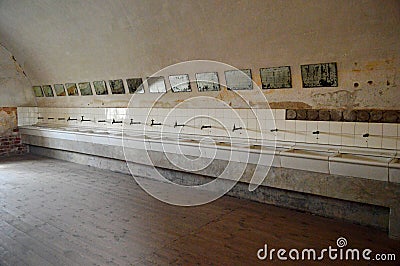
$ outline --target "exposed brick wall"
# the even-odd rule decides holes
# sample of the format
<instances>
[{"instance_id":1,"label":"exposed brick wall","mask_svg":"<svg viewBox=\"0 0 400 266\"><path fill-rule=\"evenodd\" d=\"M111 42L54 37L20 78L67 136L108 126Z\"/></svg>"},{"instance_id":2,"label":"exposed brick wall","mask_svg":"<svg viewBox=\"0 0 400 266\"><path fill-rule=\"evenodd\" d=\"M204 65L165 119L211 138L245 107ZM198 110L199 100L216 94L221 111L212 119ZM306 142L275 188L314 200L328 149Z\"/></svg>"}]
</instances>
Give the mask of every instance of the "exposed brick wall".
<instances>
[{"instance_id":1,"label":"exposed brick wall","mask_svg":"<svg viewBox=\"0 0 400 266\"><path fill-rule=\"evenodd\" d=\"M18 131L18 129L14 129L14 131L11 135L5 136L0 137L0 156L6 156L18 154L23 154L28 152L28 146L22 143L20 135Z\"/></svg>"},{"instance_id":2,"label":"exposed brick wall","mask_svg":"<svg viewBox=\"0 0 400 266\"><path fill-rule=\"evenodd\" d=\"M0 107L0 156L6 156L18 154L22 154L28 152L28 146L22 143L21 139L17 125L17 107Z\"/></svg>"}]
</instances>

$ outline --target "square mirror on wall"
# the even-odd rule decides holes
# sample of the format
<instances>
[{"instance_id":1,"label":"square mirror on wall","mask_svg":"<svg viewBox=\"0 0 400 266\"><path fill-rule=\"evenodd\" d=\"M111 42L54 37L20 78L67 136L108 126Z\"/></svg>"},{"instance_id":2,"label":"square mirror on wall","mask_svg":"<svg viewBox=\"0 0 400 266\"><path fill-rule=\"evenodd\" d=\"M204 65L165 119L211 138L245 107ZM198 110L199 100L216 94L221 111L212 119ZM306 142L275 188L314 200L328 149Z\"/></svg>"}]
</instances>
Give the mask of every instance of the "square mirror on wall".
<instances>
[{"instance_id":1,"label":"square mirror on wall","mask_svg":"<svg viewBox=\"0 0 400 266\"><path fill-rule=\"evenodd\" d=\"M65 85L67 92L68 95L71 96L75 96L79 95L78 92L77 87L75 83L66 83Z\"/></svg>"},{"instance_id":2,"label":"square mirror on wall","mask_svg":"<svg viewBox=\"0 0 400 266\"><path fill-rule=\"evenodd\" d=\"M169 79L171 87L172 92L190 92L191 90L190 82L188 74L183 74L179 75L173 75L169 76Z\"/></svg>"},{"instance_id":3,"label":"square mirror on wall","mask_svg":"<svg viewBox=\"0 0 400 266\"><path fill-rule=\"evenodd\" d=\"M66 92L63 84L54 84L54 88L56 96L66 96Z\"/></svg>"},{"instance_id":4,"label":"square mirror on wall","mask_svg":"<svg viewBox=\"0 0 400 266\"><path fill-rule=\"evenodd\" d=\"M164 93L166 92L166 88L165 84L164 77L160 76L158 77L148 77L147 79L149 90L149 92L154 93Z\"/></svg>"},{"instance_id":5,"label":"square mirror on wall","mask_svg":"<svg viewBox=\"0 0 400 266\"><path fill-rule=\"evenodd\" d=\"M202 92L203 91L216 91L220 90L218 75L218 73L216 72L207 72L203 73L196 73L196 81L198 89L198 91Z\"/></svg>"},{"instance_id":6,"label":"square mirror on wall","mask_svg":"<svg viewBox=\"0 0 400 266\"><path fill-rule=\"evenodd\" d=\"M83 83L78 83L78 86L82 96L91 95L93 95L93 93L89 82L81 82Z\"/></svg>"},{"instance_id":7,"label":"square mirror on wall","mask_svg":"<svg viewBox=\"0 0 400 266\"><path fill-rule=\"evenodd\" d=\"M51 85L43 85L42 88L45 96L48 97L54 97L54 95Z\"/></svg>"},{"instance_id":8,"label":"square mirror on wall","mask_svg":"<svg viewBox=\"0 0 400 266\"><path fill-rule=\"evenodd\" d=\"M124 94L125 92L122 78L117 80L109 80L109 83L112 94Z\"/></svg>"},{"instance_id":9,"label":"square mirror on wall","mask_svg":"<svg viewBox=\"0 0 400 266\"><path fill-rule=\"evenodd\" d=\"M304 88L323 87L338 87L338 79L337 66L336 61L332 63L325 63L315 64L301 65L301 73L303 85Z\"/></svg>"},{"instance_id":10,"label":"square mirror on wall","mask_svg":"<svg viewBox=\"0 0 400 266\"><path fill-rule=\"evenodd\" d=\"M250 69L243 69L241 70L233 70L225 71L225 74L227 89L234 90L249 90L253 89L253 85L251 71Z\"/></svg>"},{"instance_id":11,"label":"square mirror on wall","mask_svg":"<svg viewBox=\"0 0 400 266\"><path fill-rule=\"evenodd\" d=\"M262 85L262 89L273 89L286 88L290 88L292 87L291 80L291 73L290 66L283 66L279 67L260 68L260 73Z\"/></svg>"},{"instance_id":12,"label":"square mirror on wall","mask_svg":"<svg viewBox=\"0 0 400 266\"><path fill-rule=\"evenodd\" d=\"M32 87L35 95L35 97L43 97L44 95L42 89L42 87L40 86L34 86Z\"/></svg>"},{"instance_id":13,"label":"square mirror on wall","mask_svg":"<svg viewBox=\"0 0 400 266\"><path fill-rule=\"evenodd\" d=\"M127 82L128 89L130 94L135 93L144 93L144 89L143 82L142 78L131 78L126 80Z\"/></svg>"},{"instance_id":14,"label":"square mirror on wall","mask_svg":"<svg viewBox=\"0 0 400 266\"><path fill-rule=\"evenodd\" d=\"M108 93L108 92L105 81L101 80L103 81L94 81L93 84L95 91L96 95L107 95Z\"/></svg>"}]
</instances>

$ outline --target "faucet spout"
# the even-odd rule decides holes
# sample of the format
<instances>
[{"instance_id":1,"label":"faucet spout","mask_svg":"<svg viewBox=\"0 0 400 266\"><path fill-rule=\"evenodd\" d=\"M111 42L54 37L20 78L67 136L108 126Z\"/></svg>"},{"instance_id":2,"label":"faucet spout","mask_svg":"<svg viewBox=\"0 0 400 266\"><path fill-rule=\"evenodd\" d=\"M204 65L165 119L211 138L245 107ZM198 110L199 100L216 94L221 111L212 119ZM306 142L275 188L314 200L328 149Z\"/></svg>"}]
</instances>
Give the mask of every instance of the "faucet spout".
<instances>
[{"instance_id":1,"label":"faucet spout","mask_svg":"<svg viewBox=\"0 0 400 266\"><path fill-rule=\"evenodd\" d=\"M84 116L81 116L81 122L87 122L92 120L84 119Z\"/></svg>"},{"instance_id":2,"label":"faucet spout","mask_svg":"<svg viewBox=\"0 0 400 266\"><path fill-rule=\"evenodd\" d=\"M130 119L130 125L137 124L141 124L141 122L137 121L138 122L134 122L133 119Z\"/></svg>"},{"instance_id":3,"label":"faucet spout","mask_svg":"<svg viewBox=\"0 0 400 266\"><path fill-rule=\"evenodd\" d=\"M160 123L154 123L154 119L151 119L151 123L150 126L159 126L163 124Z\"/></svg>"},{"instance_id":4,"label":"faucet spout","mask_svg":"<svg viewBox=\"0 0 400 266\"><path fill-rule=\"evenodd\" d=\"M115 123L120 124L124 122L122 121L116 121L114 118L112 121L112 124L117 124Z\"/></svg>"},{"instance_id":5,"label":"faucet spout","mask_svg":"<svg viewBox=\"0 0 400 266\"><path fill-rule=\"evenodd\" d=\"M234 124L232 132L235 132L237 130L242 130L242 127L236 127L235 124Z\"/></svg>"},{"instance_id":6,"label":"faucet spout","mask_svg":"<svg viewBox=\"0 0 400 266\"><path fill-rule=\"evenodd\" d=\"M183 127L186 125L182 124L178 124L177 120L174 125L174 128L179 127Z\"/></svg>"}]
</instances>

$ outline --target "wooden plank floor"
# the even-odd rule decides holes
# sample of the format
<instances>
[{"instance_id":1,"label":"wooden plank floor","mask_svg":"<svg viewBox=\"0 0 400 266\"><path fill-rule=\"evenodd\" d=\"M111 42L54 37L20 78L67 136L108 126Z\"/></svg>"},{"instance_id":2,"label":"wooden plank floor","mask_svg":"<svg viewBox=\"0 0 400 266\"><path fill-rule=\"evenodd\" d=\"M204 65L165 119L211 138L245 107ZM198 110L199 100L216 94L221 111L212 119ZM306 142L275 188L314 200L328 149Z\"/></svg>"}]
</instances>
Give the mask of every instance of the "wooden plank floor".
<instances>
[{"instance_id":1,"label":"wooden plank floor","mask_svg":"<svg viewBox=\"0 0 400 266\"><path fill-rule=\"evenodd\" d=\"M283 264L276 259L272 261L259 261L256 256L257 250L268 244L269 248L312 248L321 249L329 246L336 247L336 239L341 236L348 238L348 248L370 248L375 253L396 253L397 261L383 265L399 265L400 241L389 240L385 232L340 221L318 217L305 213L229 197L224 197L212 203L197 207L180 207L168 205L153 198L142 191L130 176L71 163L32 155L28 156L0 159L0 265L164 265L168 264L185 265L244 265ZM338 261L334 262L326 260L322 262L300 262L288 261L284 264L310 265L376 265L371 262Z\"/></svg>"}]
</instances>

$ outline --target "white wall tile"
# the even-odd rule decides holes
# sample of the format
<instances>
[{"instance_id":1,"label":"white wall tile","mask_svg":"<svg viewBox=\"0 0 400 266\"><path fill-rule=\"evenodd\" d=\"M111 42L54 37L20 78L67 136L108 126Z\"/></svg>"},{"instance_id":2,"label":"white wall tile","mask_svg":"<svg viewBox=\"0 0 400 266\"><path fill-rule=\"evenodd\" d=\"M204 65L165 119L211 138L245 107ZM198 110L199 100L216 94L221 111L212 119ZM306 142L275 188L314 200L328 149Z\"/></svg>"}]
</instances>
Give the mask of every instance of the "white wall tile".
<instances>
[{"instance_id":1,"label":"white wall tile","mask_svg":"<svg viewBox=\"0 0 400 266\"><path fill-rule=\"evenodd\" d=\"M398 136L398 126L399 125L395 124L384 123L382 127L383 127L383 136Z\"/></svg>"},{"instance_id":2,"label":"white wall tile","mask_svg":"<svg viewBox=\"0 0 400 266\"><path fill-rule=\"evenodd\" d=\"M282 120L286 119L285 118L286 110L284 109L275 109L275 119Z\"/></svg>"},{"instance_id":3,"label":"white wall tile","mask_svg":"<svg viewBox=\"0 0 400 266\"><path fill-rule=\"evenodd\" d=\"M329 134L330 127L329 126L329 121L318 121L318 131L320 131L320 135L325 134L325 135Z\"/></svg>"},{"instance_id":4,"label":"white wall tile","mask_svg":"<svg viewBox=\"0 0 400 266\"><path fill-rule=\"evenodd\" d=\"M354 135L355 129L355 122L343 122L342 127L342 133Z\"/></svg>"},{"instance_id":5,"label":"white wall tile","mask_svg":"<svg viewBox=\"0 0 400 266\"><path fill-rule=\"evenodd\" d=\"M355 127L355 133L356 137L358 135L362 135L368 133L368 123L358 122L356 122Z\"/></svg>"},{"instance_id":6,"label":"white wall tile","mask_svg":"<svg viewBox=\"0 0 400 266\"><path fill-rule=\"evenodd\" d=\"M381 123L369 123L368 130L368 132L370 135L377 136L381 137L383 132L383 124Z\"/></svg>"}]
</instances>

